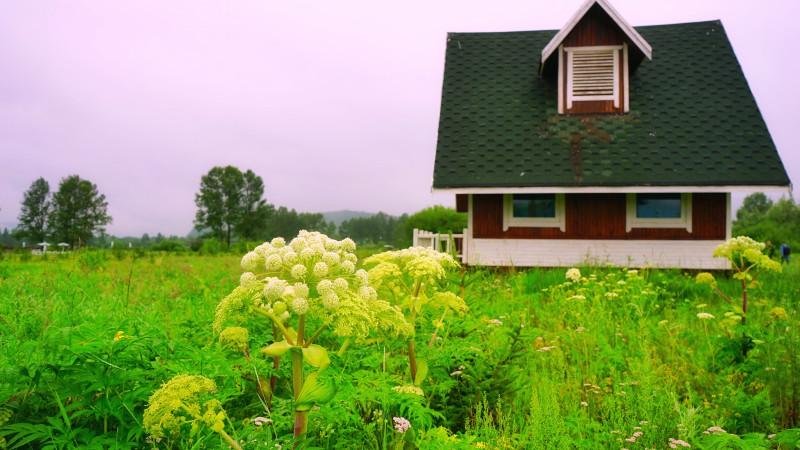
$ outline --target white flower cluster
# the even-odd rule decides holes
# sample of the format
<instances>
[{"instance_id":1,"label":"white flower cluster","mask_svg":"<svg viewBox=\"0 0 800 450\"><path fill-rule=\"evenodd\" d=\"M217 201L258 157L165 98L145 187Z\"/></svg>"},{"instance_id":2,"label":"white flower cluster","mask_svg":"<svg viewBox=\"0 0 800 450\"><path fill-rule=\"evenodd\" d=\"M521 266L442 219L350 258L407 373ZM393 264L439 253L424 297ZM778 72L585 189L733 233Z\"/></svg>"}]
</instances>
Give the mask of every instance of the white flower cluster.
<instances>
[{"instance_id":1,"label":"white flower cluster","mask_svg":"<svg viewBox=\"0 0 800 450\"><path fill-rule=\"evenodd\" d=\"M378 293L370 284L370 275L363 269L356 270L355 244L351 239L335 240L317 232L301 231L297 237L288 243L280 237L261 244L242 258L241 265L245 271L240 278L240 286L218 304L214 325L217 334L228 322L241 323L247 309L254 308L271 317L274 321L286 324L293 316L313 315L324 319L338 336L365 338L374 328L397 335L406 335L412 332L399 309L382 300L378 300Z\"/></svg>"},{"instance_id":2,"label":"white flower cluster","mask_svg":"<svg viewBox=\"0 0 800 450\"><path fill-rule=\"evenodd\" d=\"M241 286L246 287L259 283L263 284L263 296L259 305L276 317L286 321L292 312L299 315L307 314L312 306L320 305L327 310L337 310L343 297L357 295L366 300L374 300L378 297L374 290L368 286L368 276L365 270L356 270L355 243L349 238L339 241L317 232L309 232L304 230L287 244L283 238L277 238L259 245L252 251L245 254L241 261L241 266L245 270L240 279Z\"/></svg>"},{"instance_id":3,"label":"white flower cluster","mask_svg":"<svg viewBox=\"0 0 800 450\"><path fill-rule=\"evenodd\" d=\"M577 268L569 268L565 274L565 278L570 281L574 282L578 282L581 280L582 276L579 269Z\"/></svg>"},{"instance_id":4,"label":"white flower cluster","mask_svg":"<svg viewBox=\"0 0 800 450\"><path fill-rule=\"evenodd\" d=\"M393 280L401 278L405 272L414 280L438 280L444 278L448 270L458 268L459 264L451 255L424 247L413 247L402 250L385 252L370 257L365 260L365 265L374 266L370 271L370 278L379 285L388 280Z\"/></svg>"}]
</instances>

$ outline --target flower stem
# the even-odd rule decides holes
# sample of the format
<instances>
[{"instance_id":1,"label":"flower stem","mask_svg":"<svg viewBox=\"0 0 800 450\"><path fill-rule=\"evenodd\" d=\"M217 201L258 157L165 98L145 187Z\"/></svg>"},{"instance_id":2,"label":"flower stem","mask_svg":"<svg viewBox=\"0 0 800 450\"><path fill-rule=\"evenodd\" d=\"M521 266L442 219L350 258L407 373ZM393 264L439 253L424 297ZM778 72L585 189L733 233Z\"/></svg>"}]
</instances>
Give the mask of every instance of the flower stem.
<instances>
[{"instance_id":1,"label":"flower stem","mask_svg":"<svg viewBox=\"0 0 800 450\"><path fill-rule=\"evenodd\" d=\"M409 364L411 375L412 384L415 381L417 372L417 364L415 350L415 342L413 336L408 342L408 352Z\"/></svg>"},{"instance_id":2,"label":"flower stem","mask_svg":"<svg viewBox=\"0 0 800 450\"><path fill-rule=\"evenodd\" d=\"M303 355L299 348L291 349L292 371L292 379L294 399L298 399L304 383L303 372ZM295 439L301 438L305 434L307 427L307 411L295 411L294 435ZM304 345L305 315L301 315L298 323L297 344L300 346Z\"/></svg>"},{"instance_id":3,"label":"flower stem","mask_svg":"<svg viewBox=\"0 0 800 450\"><path fill-rule=\"evenodd\" d=\"M236 440L235 440L223 430L219 430L219 434L226 443L232 448L238 450L242 450L242 448Z\"/></svg>"}]
</instances>

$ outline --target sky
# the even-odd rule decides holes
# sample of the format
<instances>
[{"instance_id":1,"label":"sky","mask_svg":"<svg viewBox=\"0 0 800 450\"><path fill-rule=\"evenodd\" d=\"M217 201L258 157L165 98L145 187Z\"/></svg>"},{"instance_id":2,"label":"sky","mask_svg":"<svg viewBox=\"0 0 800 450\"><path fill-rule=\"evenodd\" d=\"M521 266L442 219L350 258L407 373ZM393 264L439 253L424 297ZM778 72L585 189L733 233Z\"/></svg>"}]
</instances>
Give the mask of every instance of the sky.
<instances>
[{"instance_id":1,"label":"sky","mask_svg":"<svg viewBox=\"0 0 800 450\"><path fill-rule=\"evenodd\" d=\"M200 178L213 166L229 164L258 173L264 180L266 201L302 211L320 212L347 209L400 214L435 204L454 205L453 196L430 193L447 32L560 29L584 0L472 1L293 1L241 0L233 2L187 0L67 1L16 0L4 2L0 22L0 228L15 225L23 195L35 178L44 177L54 190L62 178L75 173L95 183L106 196L113 221L107 232L120 236L162 233L183 235L191 230ZM800 181L800 138L795 117L800 100L800 58L796 58L800 33L796 24L800 1L702 0L611 0L615 8L632 26L721 19L791 179Z\"/></svg>"}]
</instances>

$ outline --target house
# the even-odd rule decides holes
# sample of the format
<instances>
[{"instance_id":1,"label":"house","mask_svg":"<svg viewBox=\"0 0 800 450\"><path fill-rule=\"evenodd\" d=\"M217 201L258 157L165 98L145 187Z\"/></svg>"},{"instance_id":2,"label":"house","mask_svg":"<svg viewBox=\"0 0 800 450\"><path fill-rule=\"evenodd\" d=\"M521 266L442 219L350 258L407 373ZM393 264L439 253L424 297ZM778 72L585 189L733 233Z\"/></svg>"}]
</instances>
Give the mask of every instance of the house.
<instances>
[{"instance_id":1,"label":"house","mask_svg":"<svg viewBox=\"0 0 800 450\"><path fill-rule=\"evenodd\" d=\"M606 0L588 0L561 30L448 34L440 118L432 190L456 195L457 210L468 213L468 227L464 233L462 253L465 264L501 266L562 266L600 264L707 269L728 268L726 261L711 257L713 249L731 235L731 193L789 189L790 181L720 21L631 27Z\"/></svg>"}]
</instances>

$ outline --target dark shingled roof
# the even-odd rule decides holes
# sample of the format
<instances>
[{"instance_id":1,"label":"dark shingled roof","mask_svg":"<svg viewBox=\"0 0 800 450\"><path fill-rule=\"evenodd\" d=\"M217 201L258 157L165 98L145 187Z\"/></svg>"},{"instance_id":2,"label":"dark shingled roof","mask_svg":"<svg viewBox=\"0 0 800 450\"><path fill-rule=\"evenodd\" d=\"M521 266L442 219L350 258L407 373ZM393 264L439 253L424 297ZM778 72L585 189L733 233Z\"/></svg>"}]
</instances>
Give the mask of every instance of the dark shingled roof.
<instances>
[{"instance_id":1,"label":"dark shingled roof","mask_svg":"<svg viewBox=\"0 0 800 450\"><path fill-rule=\"evenodd\" d=\"M623 115L570 116L557 114L557 88L554 80L538 76L540 52L557 31L541 31L490 33L450 33L448 39L433 188L505 187L674 186L787 186L790 182L720 21L706 22L635 27L653 47L653 61L644 60L630 77L630 112Z\"/></svg>"}]
</instances>

